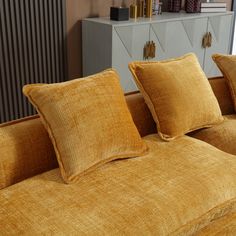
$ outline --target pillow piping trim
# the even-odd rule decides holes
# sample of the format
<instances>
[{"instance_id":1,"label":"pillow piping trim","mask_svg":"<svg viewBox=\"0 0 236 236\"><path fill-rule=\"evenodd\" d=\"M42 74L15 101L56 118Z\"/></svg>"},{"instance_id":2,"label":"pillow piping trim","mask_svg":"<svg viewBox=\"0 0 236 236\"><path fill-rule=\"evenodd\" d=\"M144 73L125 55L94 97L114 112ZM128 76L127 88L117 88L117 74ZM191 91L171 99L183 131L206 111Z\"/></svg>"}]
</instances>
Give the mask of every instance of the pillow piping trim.
<instances>
[{"instance_id":1,"label":"pillow piping trim","mask_svg":"<svg viewBox=\"0 0 236 236\"><path fill-rule=\"evenodd\" d=\"M56 153L57 158L61 173L65 180L67 182L69 179L66 174L63 162L61 160L61 155L58 149L57 143L53 134L53 132L49 123L44 115L41 111L37 104L32 97L30 93L31 89L24 87L23 90L24 93L28 95L28 97L31 102L36 108L36 109L40 115L42 121L49 135L54 147L54 149Z\"/></svg>"}]
</instances>

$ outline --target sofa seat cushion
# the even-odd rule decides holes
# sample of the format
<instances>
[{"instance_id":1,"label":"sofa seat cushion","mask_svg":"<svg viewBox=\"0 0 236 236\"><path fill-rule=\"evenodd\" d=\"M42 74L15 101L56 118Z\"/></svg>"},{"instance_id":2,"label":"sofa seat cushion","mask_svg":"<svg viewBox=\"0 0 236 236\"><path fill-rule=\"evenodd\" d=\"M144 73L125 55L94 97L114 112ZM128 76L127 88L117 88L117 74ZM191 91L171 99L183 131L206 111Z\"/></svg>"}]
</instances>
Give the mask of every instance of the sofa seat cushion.
<instances>
[{"instance_id":1,"label":"sofa seat cushion","mask_svg":"<svg viewBox=\"0 0 236 236\"><path fill-rule=\"evenodd\" d=\"M49 171L4 189L0 191L0 221L1 229L0 234L4 235L27 234L32 235L36 234L97 235L133 235L189 235L199 232L205 227L220 219L236 212L236 160L234 156L223 152L205 142L186 136L182 137L171 142L162 141L156 134L144 137L150 149L149 155L132 159L117 160L104 165L82 177L78 182L72 185L65 185L61 177L58 169Z\"/></svg>"},{"instance_id":2,"label":"sofa seat cushion","mask_svg":"<svg viewBox=\"0 0 236 236\"><path fill-rule=\"evenodd\" d=\"M222 123L210 128L207 128L196 131L189 134L192 137L199 139L208 143L214 146L223 151L231 154L236 155L236 114L234 115L229 115L225 116L224 115L225 119Z\"/></svg>"},{"instance_id":3,"label":"sofa seat cushion","mask_svg":"<svg viewBox=\"0 0 236 236\"><path fill-rule=\"evenodd\" d=\"M197 235L200 236L235 236L236 228L236 216L235 212L224 217L222 217L215 221L210 224L202 229Z\"/></svg>"}]
</instances>

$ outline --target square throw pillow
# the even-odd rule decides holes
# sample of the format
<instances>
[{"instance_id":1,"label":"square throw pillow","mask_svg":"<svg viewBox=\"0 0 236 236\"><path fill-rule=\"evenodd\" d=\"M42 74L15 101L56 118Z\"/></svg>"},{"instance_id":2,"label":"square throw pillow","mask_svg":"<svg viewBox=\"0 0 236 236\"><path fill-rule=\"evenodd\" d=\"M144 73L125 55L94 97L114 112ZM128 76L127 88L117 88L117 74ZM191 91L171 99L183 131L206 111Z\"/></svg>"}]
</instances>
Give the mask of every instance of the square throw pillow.
<instances>
[{"instance_id":1,"label":"square throw pillow","mask_svg":"<svg viewBox=\"0 0 236 236\"><path fill-rule=\"evenodd\" d=\"M158 132L161 138L168 141L192 131L206 127L210 127L222 121L223 119L218 102L204 73L202 70L197 58L194 54L187 54L183 56L175 59L156 62L134 62L128 65L140 90L150 110L157 125Z\"/></svg>"},{"instance_id":2,"label":"square throw pillow","mask_svg":"<svg viewBox=\"0 0 236 236\"><path fill-rule=\"evenodd\" d=\"M125 98L119 82L119 78L116 72L112 70L108 70L103 72L89 77L56 84L34 84L24 86L23 91L30 101L35 107L39 113L52 141L55 150L62 176L67 184L77 181L80 177L103 163L117 159L133 157L144 155L147 151L147 146L141 138L133 121L130 113L126 104Z\"/></svg>"},{"instance_id":3,"label":"square throw pillow","mask_svg":"<svg viewBox=\"0 0 236 236\"><path fill-rule=\"evenodd\" d=\"M221 71L229 87L233 102L235 111L236 111L236 55L230 55L214 54L212 57L218 67Z\"/></svg>"}]
</instances>

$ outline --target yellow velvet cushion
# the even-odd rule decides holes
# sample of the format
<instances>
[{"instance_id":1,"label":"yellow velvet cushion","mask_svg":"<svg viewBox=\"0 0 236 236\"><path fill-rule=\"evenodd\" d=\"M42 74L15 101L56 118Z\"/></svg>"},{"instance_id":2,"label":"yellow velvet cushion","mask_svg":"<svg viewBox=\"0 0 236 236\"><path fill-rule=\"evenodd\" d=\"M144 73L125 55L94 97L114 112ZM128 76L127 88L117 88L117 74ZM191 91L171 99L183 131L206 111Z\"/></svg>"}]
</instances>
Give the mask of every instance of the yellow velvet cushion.
<instances>
[{"instance_id":1,"label":"yellow velvet cushion","mask_svg":"<svg viewBox=\"0 0 236 236\"><path fill-rule=\"evenodd\" d=\"M67 183L74 182L87 172L92 170L96 167L103 163L116 159L132 157L143 155L147 150L147 146L142 140L134 124L129 111L120 85L118 76L114 70L108 70L90 77L54 84L36 84L24 86L23 91L38 111L48 132L53 143L59 164L62 176Z\"/></svg>"},{"instance_id":2,"label":"yellow velvet cushion","mask_svg":"<svg viewBox=\"0 0 236 236\"><path fill-rule=\"evenodd\" d=\"M222 121L223 119L219 105L216 98L206 77L199 64L198 60L194 54L187 54L182 57L174 59L157 62L134 62L128 65L142 94L150 110L157 125L159 135L165 140L171 140L186 133L205 127L209 127Z\"/></svg>"},{"instance_id":3,"label":"yellow velvet cushion","mask_svg":"<svg viewBox=\"0 0 236 236\"><path fill-rule=\"evenodd\" d=\"M235 112L236 110L236 55L230 55L214 54L212 57L218 67L221 71L229 86L230 92L233 100Z\"/></svg>"}]
</instances>

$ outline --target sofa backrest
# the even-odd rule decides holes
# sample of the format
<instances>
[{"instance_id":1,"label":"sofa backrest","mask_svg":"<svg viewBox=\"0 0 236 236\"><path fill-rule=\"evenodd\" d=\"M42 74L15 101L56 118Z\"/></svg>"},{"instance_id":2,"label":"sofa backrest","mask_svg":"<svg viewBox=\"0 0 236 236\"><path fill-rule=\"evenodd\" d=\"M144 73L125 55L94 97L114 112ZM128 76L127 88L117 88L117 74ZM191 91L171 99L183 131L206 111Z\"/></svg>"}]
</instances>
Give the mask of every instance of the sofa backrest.
<instances>
[{"instance_id":1,"label":"sofa backrest","mask_svg":"<svg viewBox=\"0 0 236 236\"><path fill-rule=\"evenodd\" d=\"M234 108L233 101L231 97L230 91L226 81L223 77L217 77L213 78L210 78L209 81L213 90L214 93L218 101L223 115L228 115L233 114L235 113Z\"/></svg>"},{"instance_id":2,"label":"sofa backrest","mask_svg":"<svg viewBox=\"0 0 236 236\"><path fill-rule=\"evenodd\" d=\"M27 178L52 169L58 166L52 144L47 133L42 124L38 115L29 117L0 125L0 189L4 188ZM142 96L139 92L134 92L132 93L126 94L126 100L134 121L141 135L144 136L156 132L156 125L146 104ZM218 100L223 114L225 115L234 113L234 110L232 100L230 96L229 90L223 78L214 78L209 81Z\"/></svg>"},{"instance_id":3,"label":"sofa backrest","mask_svg":"<svg viewBox=\"0 0 236 236\"><path fill-rule=\"evenodd\" d=\"M0 189L4 188L25 179L38 174L54 168L58 166L56 159L54 149L47 133L42 124L38 115L36 115L0 125Z\"/></svg>"}]
</instances>

